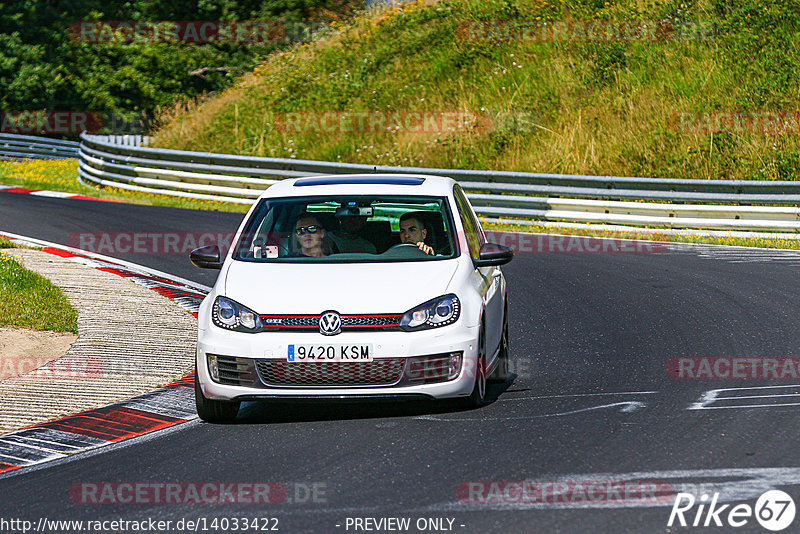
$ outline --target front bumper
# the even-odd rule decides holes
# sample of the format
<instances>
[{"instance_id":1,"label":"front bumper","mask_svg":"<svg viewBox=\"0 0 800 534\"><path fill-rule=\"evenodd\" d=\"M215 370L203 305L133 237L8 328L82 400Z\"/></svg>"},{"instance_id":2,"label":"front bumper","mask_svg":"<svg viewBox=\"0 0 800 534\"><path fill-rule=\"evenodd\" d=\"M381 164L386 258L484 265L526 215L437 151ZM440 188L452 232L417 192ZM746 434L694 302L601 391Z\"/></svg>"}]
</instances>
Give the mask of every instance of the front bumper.
<instances>
[{"instance_id":1,"label":"front bumper","mask_svg":"<svg viewBox=\"0 0 800 534\"><path fill-rule=\"evenodd\" d=\"M480 327L466 327L460 322L450 326L416 332L361 332L343 333L334 337L324 336L317 333L267 332L253 334L230 332L214 327L199 331L197 350L197 375L204 397L217 400L294 399L334 398L338 399L405 398L426 398L441 399L467 396L472 392L477 358L477 341ZM333 386L280 386L268 385L258 379L253 386L221 384L212 380L207 365L207 354L257 360L285 361L288 344L339 343L351 344L372 343L375 360L405 358L458 352L462 353L461 371L457 378L448 381L423 384L410 384L404 379L394 385L367 386L363 385Z\"/></svg>"}]
</instances>

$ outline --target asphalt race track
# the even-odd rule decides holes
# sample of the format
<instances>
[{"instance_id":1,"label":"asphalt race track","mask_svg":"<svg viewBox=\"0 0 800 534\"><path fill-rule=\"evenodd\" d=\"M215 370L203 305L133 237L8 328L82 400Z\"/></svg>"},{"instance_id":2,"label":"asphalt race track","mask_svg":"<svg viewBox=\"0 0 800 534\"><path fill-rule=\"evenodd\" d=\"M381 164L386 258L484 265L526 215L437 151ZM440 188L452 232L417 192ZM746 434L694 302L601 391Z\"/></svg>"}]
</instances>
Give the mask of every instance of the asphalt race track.
<instances>
[{"instance_id":1,"label":"asphalt race track","mask_svg":"<svg viewBox=\"0 0 800 534\"><path fill-rule=\"evenodd\" d=\"M581 484L635 481L709 494L721 492L720 502L754 505L761 492L779 487L797 500L800 496L800 460L796 433L800 425L800 379L675 379L666 372L670 358L780 358L800 356L800 256L715 249L711 247L672 247L659 253L520 253L504 270L509 282L513 381L490 389L491 403L480 410L458 411L444 405L245 405L237 425L211 425L196 421L59 463L0 478L0 518L86 520L206 520L209 532L234 530L210 528L212 518L276 518L280 532L364 532L353 518L411 518L411 533L417 519L445 519L428 523L424 532L668 532L673 493L657 504L610 497L588 501L560 496L525 499L512 491L486 498L492 486L509 489L509 482L563 483L572 490ZM38 197L0 192L0 230L62 243L79 232L234 231L243 215ZM94 482L215 483L277 482L284 486L287 497L277 504L87 504L75 498L75 485ZM195 269L184 254L127 254L120 257L211 286L216 272ZM736 532L766 532L753 518ZM681 531L728 531L732 528L690 527ZM694 521L696 507L686 514L687 521Z\"/></svg>"}]
</instances>

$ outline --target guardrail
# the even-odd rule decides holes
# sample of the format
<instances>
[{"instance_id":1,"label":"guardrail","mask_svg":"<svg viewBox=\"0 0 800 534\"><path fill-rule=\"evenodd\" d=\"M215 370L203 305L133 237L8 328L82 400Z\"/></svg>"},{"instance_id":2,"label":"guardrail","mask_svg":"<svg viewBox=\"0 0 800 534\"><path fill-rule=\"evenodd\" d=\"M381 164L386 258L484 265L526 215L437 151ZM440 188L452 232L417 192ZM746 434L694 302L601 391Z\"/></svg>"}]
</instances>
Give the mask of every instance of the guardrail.
<instances>
[{"instance_id":1,"label":"guardrail","mask_svg":"<svg viewBox=\"0 0 800 534\"><path fill-rule=\"evenodd\" d=\"M800 232L800 182L766 181L700 180L564 175L556 174L405 167L395 167L180 151L137 146L122 146L104 137L83 134L81 138L79 168L80 179L94 184L175 196L250 204L274 181L286 178L327 174L376 172L430 174L453 177L463 186L478 213L484 216L689 228L785 231Z\"/></svg>"},{"instance_id":2,"label":"guardrail","mask_svg":"<svg viewBox=\"0 0 800 534\"><path fill-rule=\"evenodd\" d=\"M24 135L0 134L0 159L55 158L79 158L78 174L81 181L97 185L174 196L249 204L275 181L286 178L328 174L381 172L394 173L432 174L451 177L461 184L479 215L520 219L656 226L662 227L800 232L800 181L687 180L654 178L589 176L517 172L382 166L180 151L146 147L150 139L142 136L104 136L81 134L81 143Z\"/></svg>"},{"instance_id":3,"label":"guardrail","mask_svg":"<svg viewBox=\"0 0 800 534\"><path fill-rule=\"evenodd\" d=\"M79 142L60 140L43 137L0 133L0 160L42 159L53 159L78 158Z\"/></svg>"}]
</instances>

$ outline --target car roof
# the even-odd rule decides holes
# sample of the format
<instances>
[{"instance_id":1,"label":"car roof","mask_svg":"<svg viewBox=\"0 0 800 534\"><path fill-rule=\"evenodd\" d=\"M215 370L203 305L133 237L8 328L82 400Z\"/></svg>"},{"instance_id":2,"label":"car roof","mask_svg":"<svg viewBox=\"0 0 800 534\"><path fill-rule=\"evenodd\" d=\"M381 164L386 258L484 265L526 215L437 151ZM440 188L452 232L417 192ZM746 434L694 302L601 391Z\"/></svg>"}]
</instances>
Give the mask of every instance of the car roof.
<instances>
[{"instance_id":1,"label":"car roof","mask_svg":"<svg viewBox=\"0 0 800 534\"><path fill-rule=\"evenodd\" d=\"M424 196L448 196L452 191L455 181L451 178L433 175L373 173L375 174L347 174L325 175L281 180L269 187L261 196L269 198L288 196L347 195L367 195L376 194Z\"/></svg>"}]
</instances>

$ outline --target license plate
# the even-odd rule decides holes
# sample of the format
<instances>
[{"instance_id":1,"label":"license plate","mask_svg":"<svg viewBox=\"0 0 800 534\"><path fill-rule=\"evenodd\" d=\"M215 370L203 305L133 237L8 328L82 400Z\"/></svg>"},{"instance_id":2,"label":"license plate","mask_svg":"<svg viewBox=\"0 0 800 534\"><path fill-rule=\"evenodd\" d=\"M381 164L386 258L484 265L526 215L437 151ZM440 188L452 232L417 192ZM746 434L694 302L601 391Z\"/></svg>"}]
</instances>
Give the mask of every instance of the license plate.
<instances>
[{"instance_id":1,"label":"license plate","mask_svg":"<svg viewBox=\"0 0 800 534\"><path fill-rule=\"evenodd\" d=\"M373 360L373 350L371 344L304 344L300 345L290 344L287 351L287 362L365 362Z\"/></svg>"}]
</instances>

